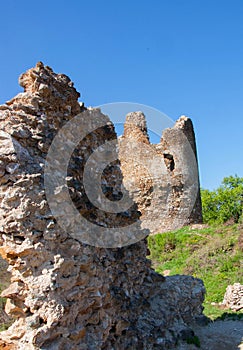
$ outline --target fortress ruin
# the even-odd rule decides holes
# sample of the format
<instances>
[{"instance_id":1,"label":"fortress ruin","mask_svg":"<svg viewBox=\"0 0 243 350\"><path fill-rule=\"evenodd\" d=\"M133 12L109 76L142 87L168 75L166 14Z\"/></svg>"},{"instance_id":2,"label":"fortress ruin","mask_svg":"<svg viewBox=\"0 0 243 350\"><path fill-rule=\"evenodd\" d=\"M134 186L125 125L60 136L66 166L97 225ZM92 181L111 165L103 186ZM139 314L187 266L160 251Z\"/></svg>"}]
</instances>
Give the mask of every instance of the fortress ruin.
<instances>
[{"instance_id":1,"label":"fortress ruin","mask_svg":"<svg viewBox=\"0 0 243 350\"><path fill-rule=\"evenodd\" d=\"M153 191L150 175L135 172L126 153L125 142L133 133L159 154L167 172L161 175L167 181L160 194L167 188L170 202L168 220L161 223L161 231L181 224L185 217L181 203L187 202L183 195L194 189L193 184L180 171L182 164L183 146L179 151L180 138L178 130L183 130L195 153L195 143L192 125L189 119L181 118L173 129L165 131L161 143L156 146L150 145L147 137L144 116L140 113L128 116L123 137L120 141L119 158L106 168L102 176L102 191L109 200L115 202L121 198L122 178L126 184L131 174L139 184L139 194L132 193L134 203L128 211L115 214L98 210L86 197L82 180L84 165L96 148L106 141L117 140L114 127L109 118L96 109L87 109L78 102L79 95L67 75L54 73L51 68L39 62L36 66L20 76L19 83L25 90L0 107L0 255L8 261L11 274L11 284L1 295L7 298L6 312L15 318L15 322L7 330L0 333L0 348L30 350L76 350L173 349L179 339L192 332L191 325L201 319L205 289L201 280L188 276L163 277L151 268L151 263L146 257L148 253L144 232L150 225L147 216L153 216L154 208L149 206L149 196ZM73 203L82 216L98 227L128 226L135 221L142 239L125 246L108 248L84 243L61 228L49 207L46 196L44 182L44 171L47 154L54 138L62 127L75 116L82 113L92 122L93 118L104 120L105 125L88 134L76 147L69 162L67 177L67 187ZM201 221L200 197L196 191L192 210L183 224ZM164 203L160 196L152 203L156 206ZM59 203L64 204L61 190ZM158 226L150 228L154 233ZM186 163L187 175L190 165Z\"/></svg>"}]
</instances>

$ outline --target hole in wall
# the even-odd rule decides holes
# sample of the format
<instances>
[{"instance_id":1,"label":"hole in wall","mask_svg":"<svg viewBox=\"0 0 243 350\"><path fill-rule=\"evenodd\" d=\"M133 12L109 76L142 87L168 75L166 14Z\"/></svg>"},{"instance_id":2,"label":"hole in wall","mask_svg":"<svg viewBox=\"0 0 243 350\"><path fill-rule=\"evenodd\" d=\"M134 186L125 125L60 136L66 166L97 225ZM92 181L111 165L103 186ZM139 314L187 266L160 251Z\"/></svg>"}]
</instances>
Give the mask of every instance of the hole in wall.
<instances>
[{"instance_id":1,"label":"hole in wall","mask_svg":"<svg viewBox=\"0 0 243 350\"><path fill-rule=\"evenodd\" d=\"M164 161L166 166L168 170L172 172L175 168L175 163L173 155L172 155L168 153L164 153L163 155L164 157Z\"/></svg>"}]
</instances>

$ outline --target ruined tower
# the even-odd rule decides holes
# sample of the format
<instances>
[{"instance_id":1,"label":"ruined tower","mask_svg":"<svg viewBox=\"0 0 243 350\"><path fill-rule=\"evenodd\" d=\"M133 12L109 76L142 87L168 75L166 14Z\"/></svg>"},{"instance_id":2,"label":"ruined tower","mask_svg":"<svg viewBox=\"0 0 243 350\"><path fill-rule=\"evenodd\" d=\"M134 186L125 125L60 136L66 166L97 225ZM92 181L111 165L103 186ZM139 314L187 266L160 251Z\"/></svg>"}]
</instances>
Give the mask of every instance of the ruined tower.
<instances>
[{"instance_id":1,"label":"ruined tower","mask_svg":"<svg viewBox=\"0 0 243 350\"><path fill-rule=\"evenodd\" d=\"M202 223L202 213L199 183L198 167L195 136L192 123L190 119L184 116L180 117L173 127L164 130L159 144L151 144L149 141L145 115L141 112L134 112L127 115L124 127L124 134L119 140L119 157L126 187L129 188L134 200L138 204L138 208L142 214L140 218L142 223L142 228L148 228L151 233L163 232L180 228L183 226L198 223Z\"/></svg>"}]
</instances>

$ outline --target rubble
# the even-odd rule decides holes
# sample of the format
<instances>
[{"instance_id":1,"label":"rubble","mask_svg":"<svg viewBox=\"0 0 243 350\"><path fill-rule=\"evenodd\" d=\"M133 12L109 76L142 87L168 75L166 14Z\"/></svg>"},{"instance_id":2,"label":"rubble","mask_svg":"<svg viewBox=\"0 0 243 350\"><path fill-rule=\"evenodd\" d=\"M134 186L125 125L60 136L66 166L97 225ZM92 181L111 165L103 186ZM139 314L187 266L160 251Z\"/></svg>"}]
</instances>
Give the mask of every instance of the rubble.
<instances>
[{"instance_id":1,"label":"rubble","mask_svg":"<svg viewBox=\"0 0 243 350\"><path fill-rule=\"evenodd\" d=\"M227 286L223 301L221 305L225 307L225 308L229 308L234 311L239 311L243 309L243 285L242 285L239 283L235 283L232 285L228 285L228 288Z\"/></svg>"}]
</instances>

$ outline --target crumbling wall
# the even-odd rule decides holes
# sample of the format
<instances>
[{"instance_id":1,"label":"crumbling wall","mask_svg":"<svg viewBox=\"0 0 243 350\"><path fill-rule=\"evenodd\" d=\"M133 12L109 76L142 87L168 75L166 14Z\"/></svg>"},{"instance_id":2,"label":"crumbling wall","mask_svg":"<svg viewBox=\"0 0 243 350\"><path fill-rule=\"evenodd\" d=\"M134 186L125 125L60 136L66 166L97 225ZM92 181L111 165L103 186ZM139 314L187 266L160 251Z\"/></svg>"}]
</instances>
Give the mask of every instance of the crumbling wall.
<instances>
[{"instance_id":1,"label":"crumbling wall","mask_svg":"<svg viewBox=\"0 0 243 350\"><path fill-rule=\"evenodd\" d=\"M164 130L159 144L150 144L147 129L145 115L141 112L132 112L127 115L124 127L124 134L119 140L119 157L124 178L124 182L138 205L138 209L142 214L141 218L143 228L148 228L152 234L180 228L193 223L202 223L202 211L200 193L198 168L195 136L192 123L190 119L183 116L175 123L174 127Z\"/></svg>"},{"instance_id":2,"label":"crumbling wall","mask_svg":"<svg viewBox=\"0 0 243 350\"><path fill-rule=\"evenodd\" d=\"M112 349L162 349L173 348L178 338L202 313L202 303L205 291L202 281L189 276L177 276L165 278L152 270L150 261L146 259L147 251L146 238L136 243L121 248L101 248L83 243L59 226L49 207L46 196L44 182L44 168L48 150L57 132L78 113L85 113L85 118L101 118L107 125L90 134L78 144L70 160L67 175L67 184L70 195L76 207L85 218L99 227L117 224L128 225L140 216L135 204L125 216L99 212L85 196L82 182L83 164L101 143L116 137L113 125L99 110L88 110L78 103L78 94L69 78L62 74L55 74L51 68L39 63L20 77L20 85L24 87L24 92L19 94L0 108L0 221L1 243L0 252L3 258L7 260L12 277L10 286L2 293L7 299L6 312L17 319L8 330L0 333L0 345L10 349L81 349L85 350ZM122 176L118 161L109 166L104 172L102 183L103 192L112 200L118 200ZM115 177L117 182L113 183Z\"/></svg>"}]
</instances>

